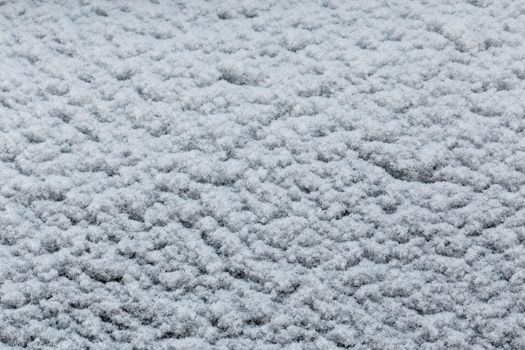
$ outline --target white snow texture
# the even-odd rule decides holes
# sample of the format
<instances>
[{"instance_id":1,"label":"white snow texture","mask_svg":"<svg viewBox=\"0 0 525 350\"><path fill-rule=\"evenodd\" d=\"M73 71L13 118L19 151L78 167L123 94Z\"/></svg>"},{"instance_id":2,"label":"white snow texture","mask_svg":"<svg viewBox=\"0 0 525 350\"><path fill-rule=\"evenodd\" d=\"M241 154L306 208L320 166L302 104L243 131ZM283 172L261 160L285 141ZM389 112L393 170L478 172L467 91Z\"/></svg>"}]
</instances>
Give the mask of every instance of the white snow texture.
<instances>
[{"instance_id":1,"label":"white snow texture","mask_svg":"<svg viewBox=\"0 0 525 350\"><path fill-rule=\"evenodd\" d=\"M0 349L381 349L525 349L525 0L476 0L174 1L1 0L0 5Z\"/></svg>"}]
</instances>

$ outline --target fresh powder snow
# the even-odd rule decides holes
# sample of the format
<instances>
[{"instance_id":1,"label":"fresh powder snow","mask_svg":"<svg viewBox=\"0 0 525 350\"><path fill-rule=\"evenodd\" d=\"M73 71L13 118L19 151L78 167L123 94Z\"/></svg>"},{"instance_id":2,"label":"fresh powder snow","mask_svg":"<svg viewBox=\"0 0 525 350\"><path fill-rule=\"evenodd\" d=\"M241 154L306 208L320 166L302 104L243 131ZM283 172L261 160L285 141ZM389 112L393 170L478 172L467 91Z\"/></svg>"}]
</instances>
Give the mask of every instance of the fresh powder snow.
<instances>
[{"instance_id":1,"label":"fresh powder snow","mask_svg":"<svg viewBox=\"0 0 525 350\"><path fill-rule=\"evenodd\" d=\"M274 349L451 350L525 350L525 0L465 0L175 1L1 0L0 5L0 349L92 349L125 350Z\"/></svg>"}]
</instances>

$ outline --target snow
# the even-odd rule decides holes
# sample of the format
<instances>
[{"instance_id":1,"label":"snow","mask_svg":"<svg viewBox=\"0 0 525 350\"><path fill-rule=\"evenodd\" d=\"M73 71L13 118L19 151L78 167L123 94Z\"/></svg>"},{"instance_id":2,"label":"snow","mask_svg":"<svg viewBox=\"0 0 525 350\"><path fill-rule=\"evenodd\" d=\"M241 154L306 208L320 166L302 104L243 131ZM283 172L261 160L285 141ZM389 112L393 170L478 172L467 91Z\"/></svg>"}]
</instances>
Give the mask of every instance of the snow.
<instances>
[{"instance_id":1,"label":"snow","mask_svg":"<svg viewBox=\"0 0 525 350\"><path fill-rule=\"evenodd\" d=\"M525 349L525 43L525 2L517 1L247 1L51 1L7 0L0 3L0 347L41 349Z\"/></svg>"}]
</instances>

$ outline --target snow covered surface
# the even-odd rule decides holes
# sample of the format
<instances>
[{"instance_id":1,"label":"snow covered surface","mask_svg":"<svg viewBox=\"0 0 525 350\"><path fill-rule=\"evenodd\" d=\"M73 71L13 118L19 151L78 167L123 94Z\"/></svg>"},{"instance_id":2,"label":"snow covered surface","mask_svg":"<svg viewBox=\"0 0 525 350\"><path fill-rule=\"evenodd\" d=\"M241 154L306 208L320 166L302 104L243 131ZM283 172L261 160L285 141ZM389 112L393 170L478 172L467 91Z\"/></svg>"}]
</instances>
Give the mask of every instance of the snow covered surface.
<instances>
[{"instance_id":1,"label":"snow covered surface","mask_svg":"<svg viewBox=\"0 0 525 350\"><path fill-rule=\"evenodd\" d=\"M525 1L494 0L446 1L371 0L363 1L44 1L2 0L0 8L0 343L2 348L73 349L525 349Z\"/></svg>"}]
</instances>

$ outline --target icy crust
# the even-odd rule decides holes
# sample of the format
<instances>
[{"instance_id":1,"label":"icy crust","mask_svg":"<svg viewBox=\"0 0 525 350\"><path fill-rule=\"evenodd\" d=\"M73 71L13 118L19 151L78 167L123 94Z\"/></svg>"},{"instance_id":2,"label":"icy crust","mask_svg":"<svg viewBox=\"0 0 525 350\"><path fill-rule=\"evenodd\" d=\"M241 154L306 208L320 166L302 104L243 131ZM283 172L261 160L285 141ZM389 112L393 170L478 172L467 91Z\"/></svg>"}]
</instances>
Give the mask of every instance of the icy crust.
<instances>
[{"instance_id":1,"label":"icy crust","mask_svg":"<svg viewBox=\"0 0 525 350\"><path fill-rule=\"evenodd\" d=\"M160 1L6 1L0 5L0 344L14 348L55 349L525 349L525 2L521 1Z\"/></svg>"}]
</instances>

